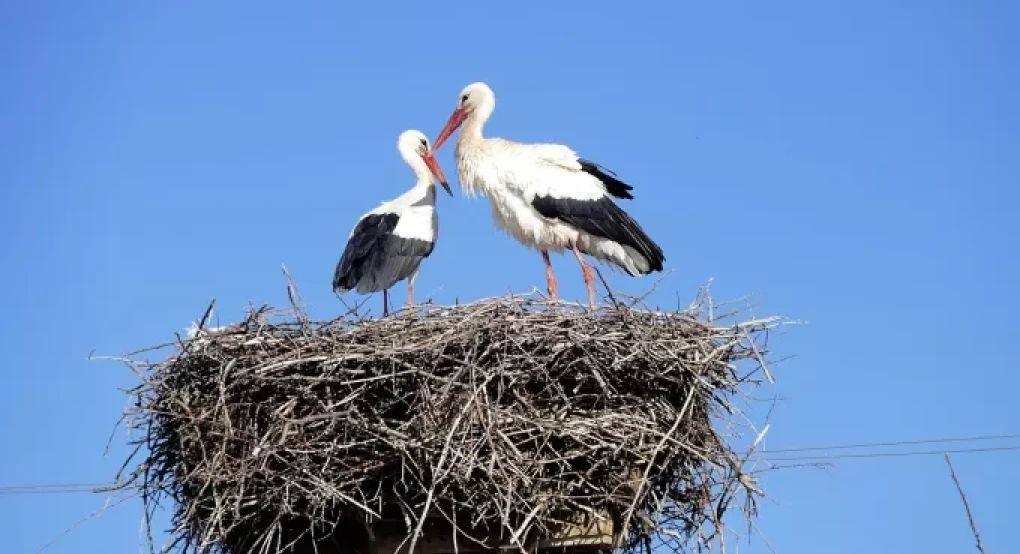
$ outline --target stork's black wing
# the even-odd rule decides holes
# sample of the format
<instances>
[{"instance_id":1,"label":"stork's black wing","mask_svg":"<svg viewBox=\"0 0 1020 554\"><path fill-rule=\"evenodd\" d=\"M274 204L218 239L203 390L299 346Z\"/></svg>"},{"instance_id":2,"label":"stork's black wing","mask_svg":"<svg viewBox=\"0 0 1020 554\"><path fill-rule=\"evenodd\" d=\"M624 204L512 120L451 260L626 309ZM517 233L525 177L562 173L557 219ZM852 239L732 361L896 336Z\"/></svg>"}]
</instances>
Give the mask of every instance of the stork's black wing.
<instances>
[{"instance_id":1,"label":"stork's black wing","mask_svg":"<svg viewBox=\"0 0 1020 554\"><path fill-rule=\"evenodd\" d=\"M354 289L365 274L366 266L365 262L395 228L399 220L399 215L395 213L385 213L381 214L370 214L362 218L355 227L348 241L344 251L336 267L333 280L333 289L338 292Z\"/></svg>"},{"instance_id":2,"label":"stork's black wing","mask_svg":"<svg viewBox=\"0 0 1020 554\"><path fill-rule=\"evenodd\" d=\"M369 214L357 224L337 265L333 280L333 291L340 292L355 289L362 293L375 292L387 289L403 279L407 278L432 251L434 242L397 236L394 232L400 217L397 213Z\"/></svg>"},{"instance_id":3,"label":"stork's black wing","mask_svg":"<svg viewBox=\"0 0 1020 554\"><path fill-rule=\"evenodd\" d=\"M651 271L662 271L665 258L662 249L650 238L636 221L609 198L604 196L596 200L580 200L547 196L537 196L532 200L532 205L542 216L560 220L592 235L604 238L632 248L648 260Z\"/></svg>"},{"instance_id":4,"label":"stork's black wing","mask_svg":"<svg viewBox=\"0 0 1020 554\"><path fill-rule=\"evenodd\" d=\"M632 193L628 192L634 188L617 178L614 172L594 162L584 159L579 158L578 162L581 166L581 170L593 176L602 182L606 188L607 192L615 197L627 199L633 199Z\"/></svg>"}]
</instances>

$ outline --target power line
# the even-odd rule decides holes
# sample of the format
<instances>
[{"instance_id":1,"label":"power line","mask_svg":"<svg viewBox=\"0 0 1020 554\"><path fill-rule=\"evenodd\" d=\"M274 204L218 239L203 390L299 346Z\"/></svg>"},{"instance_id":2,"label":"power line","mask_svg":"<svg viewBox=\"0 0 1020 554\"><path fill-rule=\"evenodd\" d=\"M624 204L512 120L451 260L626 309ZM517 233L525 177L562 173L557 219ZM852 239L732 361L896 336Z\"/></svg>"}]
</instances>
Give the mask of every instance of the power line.
<instances>
[{"instance_id":1,"label":"power line","mask_svg":"<svg viewBox=\"0 0 1020 554\"><path fill-rule=\"evenodd\" d=\"M0 491L0 496L36 495L55 494L84 494L82 493L92 494L96 492L92 489L64 489L55 488L51 489L33 490Z\"/></svg>"},{"instance_id":2,"label":"power line","mask_svg":"<svg viewBox=\"0 0 1020 554\"><path fill-rule=\"evenodd\" d=\"M1020 444L1010 446L996 447L972 448L949 450L905 451L907 452L882 452L866 453L825 455L811 456L803 456L772 458L766 459L770 462L807 461L821 461L838 459L857 458L875 458L938 455L950 453L999 452L1020 450Z\"/></svg>"},{"instance_id":3,"label":"power line","mask_svg":"<svg viewBox=\"0 0 1020 554\"><path fill-rule=\"evenodd\" d=\"M108 483L70 483L68 484L44 484L34 485L12 486L4 486L0 487L0 491L15 491L25 489L36 489L59 488L76 488L89 487L87 488L98 487L108 485Z\"/></svg>"},{"instance_id":4,"label":"power line","mask_svg":"<svg viewBox=\"0 0 1020 554\"><path fill-rule=\"evenodd\" d=\"M1020 444L1006 446L965 448L949 450L925 450L893 452L847 453L827 455L821 454L767 458L768 462L822 462L828 460L925 456L949 453L1003 452L1020 450ZM819 452L854 449L924 444L953 443L1013 439L1020 439L1020 434L1004 434L967 437L959 437L850 444L763 450L761 454L804 452ZM0 486L0 496L47 494L90 494L104 491L98 490L116 486L112 481L104 483L67 483Z\"/></svg>"},{"instance_id":5,"label":"power line","mask_svg":"<svg viewBox=\"0 0 1020 554\"><path fill-rule=\"evenodd\" d=\"M99 488L112 486L115 483L67 483L65 484L43 484L12 486L4 486L0 487L0 496L28 495L43 494L67 494L94 493Z\"/></svg>"},{"instance_id":6,"label":"power line","mask_svg":"<svg viewBox=\"0 0 1020 554\"><path fill-rule=\"evenodd\" d=\"M943 443L983 441L988 440L999 440L1020 438L1020 434L1007 434L1005 435L994 435L967 437L959 437L934 439L912 440L889 442L862 443L858 444L821 446L815 447L804 447L762 450L765 454L778 453L850 449L891 446Z\"/></svg>"}]
</instances>

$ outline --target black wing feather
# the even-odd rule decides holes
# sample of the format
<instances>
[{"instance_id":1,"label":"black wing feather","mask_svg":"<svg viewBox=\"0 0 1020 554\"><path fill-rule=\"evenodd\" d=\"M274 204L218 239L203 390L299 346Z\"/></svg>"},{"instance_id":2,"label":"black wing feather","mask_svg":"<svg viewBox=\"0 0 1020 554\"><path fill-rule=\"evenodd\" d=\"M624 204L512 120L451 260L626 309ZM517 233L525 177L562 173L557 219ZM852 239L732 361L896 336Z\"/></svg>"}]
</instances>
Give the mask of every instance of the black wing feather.
<instances>
[{"instance_id":1,"label":"black wing feather","mask_svg":"<svg viewBox=\"0 0 1020 554\"><path fill-rule=\"evenodd\" d=\"M594 162L584 159L579 158L578 161L583 171L597 178L605 185L607 192L615 197L627 199L633 199L633 195L628 192L634 188L616 177L614 172Z\"/></svg>"},{"instance_id":2,"label":"black wing feather","mask_svg":"<svg viewBox=\"0 0 1020 554\"><path fill-rule=\"evenodd\" d=\"M403 238L390 233L378 243L377 247L373 249L363 264L365 268L363 276L357 287L358 291L363 293L381 291L410 276L418 267L421 261L431 253L434 246L433 242L416 239Z\"/></svg>"},{"instance_id":3,"label":"black wing feather","mask_svg":"<svg viewBox=\"0 0 1020 554\"><path fill-rule=\"evenodd\" d=\"M336 267L333 280L333 288L336 293L356 289L361 293L376 292L387 289L397 282L408 277L418 266L423 258L431 254L434 243L427 241L400 237L392 234L399 221L400 215L393 213L367 215L357 224Z\"/></svg>"},{"instance_id":4,"label":"black wing feather","mask_svg":"<svg viewBox=\"0 0 1020 554\"><path fill-rule=\"evenodd\" d=\"M536 196L532 202L532 206L545 217L558 219L590 234L607 239L632 248L648 260L651 271L662 271L665 258L662 250L647 234L636 221L609 198L604 196L597 200L577 200L557 198L545 196Z\"/></svg>"}]
</instances>

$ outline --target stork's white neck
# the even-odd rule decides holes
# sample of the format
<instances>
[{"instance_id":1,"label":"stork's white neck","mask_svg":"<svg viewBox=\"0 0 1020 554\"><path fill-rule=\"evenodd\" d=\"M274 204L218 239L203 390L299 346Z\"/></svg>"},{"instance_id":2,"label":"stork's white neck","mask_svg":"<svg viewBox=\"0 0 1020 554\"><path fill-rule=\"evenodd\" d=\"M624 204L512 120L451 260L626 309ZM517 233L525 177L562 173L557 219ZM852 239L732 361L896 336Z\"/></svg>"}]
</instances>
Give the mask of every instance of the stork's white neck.
<instances>
[{"instance_id":1,"label":"stork's white neck","mask_svg":"<svg viewBox=\"0 0 1020 554\"><path fill-rule=\"evenodd\" d=\"M403 159L412 170L417 178L415 188L426 188L433 185L431 172L421 156L417 151L413 145L400 144L399 151Z\"/></svg>"},{"instance_id":2,"label":"stork's white neck","mask_svg":"<svg viewBox=\"0 0 1020 554\"><path fill-rule=\"evenodd\" d=\"M475 108L467 117L458 138L458 142L466 143L475 141L479 141L483 139L483 129L485 124L491 116L494 111L495 105L495 99L490 96L484 96Z\"/></svg>"}]
</instances>

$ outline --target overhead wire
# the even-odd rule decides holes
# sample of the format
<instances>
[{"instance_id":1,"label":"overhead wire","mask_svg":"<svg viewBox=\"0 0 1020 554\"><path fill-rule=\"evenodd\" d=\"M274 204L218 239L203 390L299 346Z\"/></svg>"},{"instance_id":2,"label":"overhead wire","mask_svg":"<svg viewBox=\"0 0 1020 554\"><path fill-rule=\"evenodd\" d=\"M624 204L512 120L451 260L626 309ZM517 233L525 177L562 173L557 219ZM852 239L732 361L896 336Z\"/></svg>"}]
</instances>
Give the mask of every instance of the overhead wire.
<instances>
[{"instance_id":1,"label":"overhead wire","mask_svg":"<svg viewBox=\"0 0 1020 554\"><path fill-rule=\"evenodd\" d=\"M86 493L93 493L97 489L112 485L112 483L70 483L68 484L41 484L9 486L0 486L0 496L24 495L37 494L63 494Z\"/></svg>"},{"instance_id":2,"label":"overhead wire","mask_svg":"<svg viewBox=\"0 0 1020 554\"><path fill-rule=\"evenodd\" d=\"M970 442L992 440L998 440L1015 439L1020 438L1020 434L1006 434L1002 435L990 435L967 437L959 437L932 439L910 440L887 442L861 443L857 444L833 445L810 447L804 447L773 449L766 449L762 451L765 453L779 453L849 449L868 448L876 447L909 445L958 442Z\"/></svg>"},{"instance_id":3,"label":"overhead wire","mask_svg":"<svg viewBox=\"0 0 1020 554\"><path fill-rule=\"evenodd\" d=\"M864 443L820 446L786 448L762 450L760 454L769 455L778 453L819 452L819 454L811 454L773 457L765 456L768 462L797 462L820 463L828 460L909 457L961 453L1020 451L1020 444L996 446L950 449L942 449L882 452L868 452L823 454L827 452L871 448L927 444L948 444L953 443L1020 439L1020 433L1015 434L985 435L967 437L956 437ZM108 483L68 483L17 485L0 486L0 496L55 494L90 494L100 492L116 484L108 481Z\"/></svg>"},{"instance_id":4,"label":"overhead wire","mask_svg":"<svg viewBox=\"0 0 1020 554\"><path fill-rule=\"evenodd\" d=\"M918 451L892 452L879 452L825 455L766 458L770 462L809 461L820 462L830 460L856 458L876 458L903 457L950 454L957 453L996 452L1020 450L1020 444L1010 445L1011 446L970 448L958 449L945 449Z\"/></svg>"}]
</instances>

